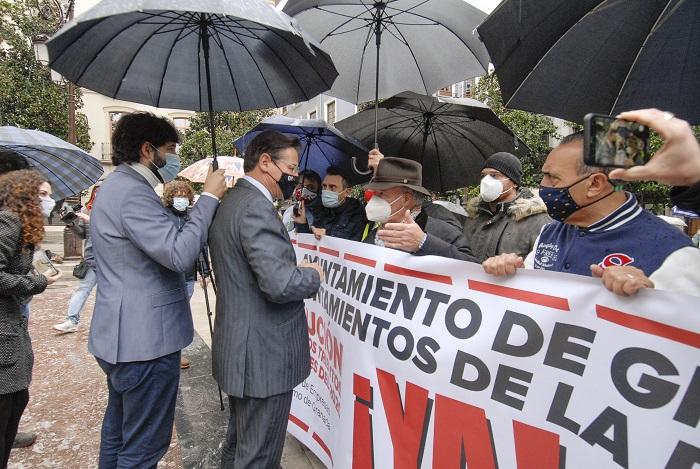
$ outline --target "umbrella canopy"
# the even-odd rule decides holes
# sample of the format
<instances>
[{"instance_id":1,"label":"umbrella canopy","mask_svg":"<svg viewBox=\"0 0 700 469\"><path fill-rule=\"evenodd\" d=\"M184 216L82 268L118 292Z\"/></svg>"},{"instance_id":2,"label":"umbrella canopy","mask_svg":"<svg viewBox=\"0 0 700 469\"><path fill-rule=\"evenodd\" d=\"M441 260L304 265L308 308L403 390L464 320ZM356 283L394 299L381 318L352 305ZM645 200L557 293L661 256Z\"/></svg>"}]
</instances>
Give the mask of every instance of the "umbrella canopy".
<instances>
[{"instance_id":1,"label":"umbrella canopy","mask_svg":"<svg viewBox=\"0 0 700 469\"><path fill-rule=\"evenodd\" d=\"M534 2L506 0L478 27L478 32L488 49L498 77L506 106L582 122L584 115L590 112L614 115L626 110L655 107L670 111L692 123L700 123L700 2L692 0L542 0Z\"/></svg>"},{"instance_id":2,"label":"umbrella canopy","mask_svg":"<svg viewBox=\"0 0 700 469\"><path fill-rule=\"evenodd\" d=\"M474 29L485 17L485 13L462 0L379 0L372 2L361 0L289 0L283 11L291 15L330 52L341 73L330 91L331 95L357 104L372 99L375 103L375 121L378 116L378 99L407 90L429 95L444 86L485 73L489 62L486 50L473 33ZM374 145L376 146L376 121Z\"/></svg>"},{"instance_id":3,"label":"umbrella canopy","mask_svg":"<svg viewBox=\"0 0 700 469\"><path fill-rule=\"evenodd\" d=\"M230 1L216 0L103 0L59 31L47 44L51 67L76 84L114 98L161 107L205 111L209 110L207 95L211 89L213 111L237 111L280 106L309 99L330 88L337 74L330 57L296 27L287 16L276 11L262 0ZM210 88L206 83L204 44L206 39L209 48Z\"/></svg>"},{"instance_id":4,"label":"umbrella canopy","mask_svg":"<svg viewBox=\"0 0 700 469\"><path fill-rule=\"evenodd\" d=\"M381 102L379 112L379 147L384 155L408 158L423 164L423 185L431 191L442 192L479 183L482 163L492 154L504 150L522 158L530 150L485 104L472 99L438 98L406 92ZM347 118L337 123L339 129L354 136L366 144L373 140L373 110L367 110Z\"/></svg>"},{"instance_id":5,"label":"umbrella canopy","mask_svg":"<svg viewBox=\"0 0 700 469\"><path fill-rule=\"evenodd\" d=\"M353 185L369 181L369 175L360 175L352 170L352 157L361 162L365 167L367 163L368 150L362 143L347 135L323 120L311 119L295 119L284 116L276 115L265 119L251 130L234 142L237 149L242 152L251 140L262 131L273 130L299 138L302 146L299 165L301 170L310 169L316 172L324 179L328 167L335 166L344 169L350 178L349 184Z\"/></svg>"},{"instance_id":6,"label":"umbrella canopy","mask_svg":"<svg viewBox=\"0 0 700 469\"><path fill-rule=\"evenodd\" d=\"M329 94L351 102L358 103L375 99L375 76L379 77L379 99L407 90L430 95L442 87L471 77L484 74L489 62L487 52L472 30L485 18L486 14L463 0L380 0L376 2L361 0L289 0L283 10L294 18L304 30L319 40L321 45L332 55L340 74ZM381 71L375 66L378 47Z\"/></svg>"},{"instance_id":7,"label":"umbrella canopy","mask_svg":"<svg viewBox=\"0 0 700 469\"><path fill-rule=\"evenodd\" d=\"M216 156L220 168L225 170L224 175L228 186L231 187L234 185L236 180L244 175L243 166L243 159L239 157L227 156ZM199 160L182 170L177 175L193 182L200 183L204 183L213 159L214 158L208 157Z\"/></svg>"},{"instance_id":8,"label":"umbrella canopy","mask_svg":"<svg viewBox=\"0 0 700 469\"><path fill-rule=\"evenodd\" d=\"M262 0L230 1L216 0L104 0L59 31L48 43L49 65L76 84L111 97L156 106L209 112L213 151L217 154L216 138L213 111L239 111L280 106L309 99L330 88L338 73L329 56L292 24L289 18Z\"/></svg>"},{"instance_id":9,"label":"umbrella canopy","mask_svg":"<svg viewBox=\"0 0 700 469\"><path fill-rule=\"evenodd\" d=\"M77 194L95 184L104 171L100 162L82 149L50 134L37 130L30 130L9 126L2 126L0 130L0 152L12 154L25 159L33 168L41 173L51 185L54 199L59 200Z\"/></svg>"}]
</instances>

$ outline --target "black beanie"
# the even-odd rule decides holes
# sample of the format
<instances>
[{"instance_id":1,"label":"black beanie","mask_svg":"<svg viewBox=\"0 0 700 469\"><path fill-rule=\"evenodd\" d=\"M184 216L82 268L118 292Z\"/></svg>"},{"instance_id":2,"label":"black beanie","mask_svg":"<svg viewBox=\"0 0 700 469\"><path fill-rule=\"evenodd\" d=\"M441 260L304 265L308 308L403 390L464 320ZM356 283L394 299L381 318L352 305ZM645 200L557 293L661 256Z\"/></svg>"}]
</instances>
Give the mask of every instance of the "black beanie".
<instances>
[{"instance_id":1,"label":"black beanie","mask_svg":"<svg viewBox=\"0 0 700 469\"><path fill-rule=\"evenodd\" d=\"M485 168L491 168L497 170L507 177L517 185L520 187L522 175L522 165L517 157L507 152L497 152L489 157L482 166L482 170Z\"/></svg>"}]
</instances>

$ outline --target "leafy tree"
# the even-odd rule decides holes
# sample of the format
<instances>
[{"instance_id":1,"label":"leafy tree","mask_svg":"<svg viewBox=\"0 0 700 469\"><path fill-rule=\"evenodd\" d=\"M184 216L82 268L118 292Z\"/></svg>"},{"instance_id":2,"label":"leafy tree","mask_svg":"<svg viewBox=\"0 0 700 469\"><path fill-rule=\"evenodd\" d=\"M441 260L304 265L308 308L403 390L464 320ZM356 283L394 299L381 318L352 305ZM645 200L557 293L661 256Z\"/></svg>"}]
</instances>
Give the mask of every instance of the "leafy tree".
<instances>
[{"instance_id":1,"label":"leafy tree","mask_svg":"<svg viewBox=\"0 0 700 469\"><path fill-rule=\"evenodd\" d=\"M233 143L238 138L243 135L263 119L272 115L273 111L269 109L239 112L214 112L214 122L216 134L218 155L236 155L237 151ZM179 150L179 154L183 168L203 158L213 155L212 143L209 128L209 114L204 112L195 115L190 122L190 126L182 137L182 144Z\"/></svg>"},{"instance_id":2,"label":"leafy tree","mask_svg":"<svg viewBox=\"0 0 700 469\"><path fill-rule=\"evenodd\" d=\"M11 1L0 0L0 56L0 125L15 125L23 128L38 129L66 140L68 139L68 85L64 83L57 84L51 80L50 69L36 60L33 49L32 40L46 37L57 30L61 23L56 19L60 9L51 8L52 2L20 0ZM92 146L88 132L88 124L86 116L76 112L76 131L77 145L88 152ZM75 90L76 110L82 108L82 101L79 90Z\"/></svg>"}]
</instances>

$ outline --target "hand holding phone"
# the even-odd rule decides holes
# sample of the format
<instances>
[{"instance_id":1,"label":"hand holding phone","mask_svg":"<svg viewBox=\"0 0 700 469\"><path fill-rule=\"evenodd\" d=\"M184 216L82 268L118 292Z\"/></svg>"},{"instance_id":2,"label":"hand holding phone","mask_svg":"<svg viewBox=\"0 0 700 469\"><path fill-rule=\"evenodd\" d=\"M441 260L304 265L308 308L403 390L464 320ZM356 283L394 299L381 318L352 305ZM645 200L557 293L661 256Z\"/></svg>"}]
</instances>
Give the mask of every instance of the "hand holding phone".
<instances>
[{"instance_id":1,"label":"hand holding phone","mask_svg":"<svg viewBox=\"0 0 700 469\"><path fill-rule=\"evenodd\" d=\"M34 254L33 264L35 268L38 272L48 272L49 275L54 276L59 274L59 270L55 267L44 250L37 250Z\"/></svg>"},{"instance_id":2,"label":"hand holding phone","mask_svg":"<svg viewBox=\"0 0 700 469\"><path fill-rule=\"evenodd\" d=\"M645 164L648 158L648 150L649 128L644 124L608 116L595 114L587 114L584 118L584 161L586 165L598 167L617 167L626 168Z\"/></svg>"}]
</instances>

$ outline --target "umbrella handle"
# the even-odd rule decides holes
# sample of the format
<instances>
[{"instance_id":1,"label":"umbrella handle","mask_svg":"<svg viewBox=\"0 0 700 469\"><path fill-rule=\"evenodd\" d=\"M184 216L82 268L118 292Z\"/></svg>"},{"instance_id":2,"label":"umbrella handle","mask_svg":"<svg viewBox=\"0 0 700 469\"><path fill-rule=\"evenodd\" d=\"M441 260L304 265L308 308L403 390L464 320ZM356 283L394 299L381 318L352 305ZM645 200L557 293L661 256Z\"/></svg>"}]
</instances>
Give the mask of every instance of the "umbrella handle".
<instances>
[{"instance_id":1,"label":"umbrella handle","mask_svg":"<svg viewBox=\"0 0 700 469\"><path fill-rule=\"evenodd\" d=\"M218 161L216 156L213 157L212 166L213 170L215 171L219 169Z\"/></svg>"},{"instance_id":2,"label":"umbrella handle","mask_svg":"<svg viewBox=\"0 0 700 469\"><path fill-rule=\"evenodd\" d=\"M352 157L351 160L352 167L353 171L357 173L359 175L369 175L373 173L372 169L364 170L364 171L359 169L356 164L357 160L357 157Z\"/></svg>"}]
</instances>

